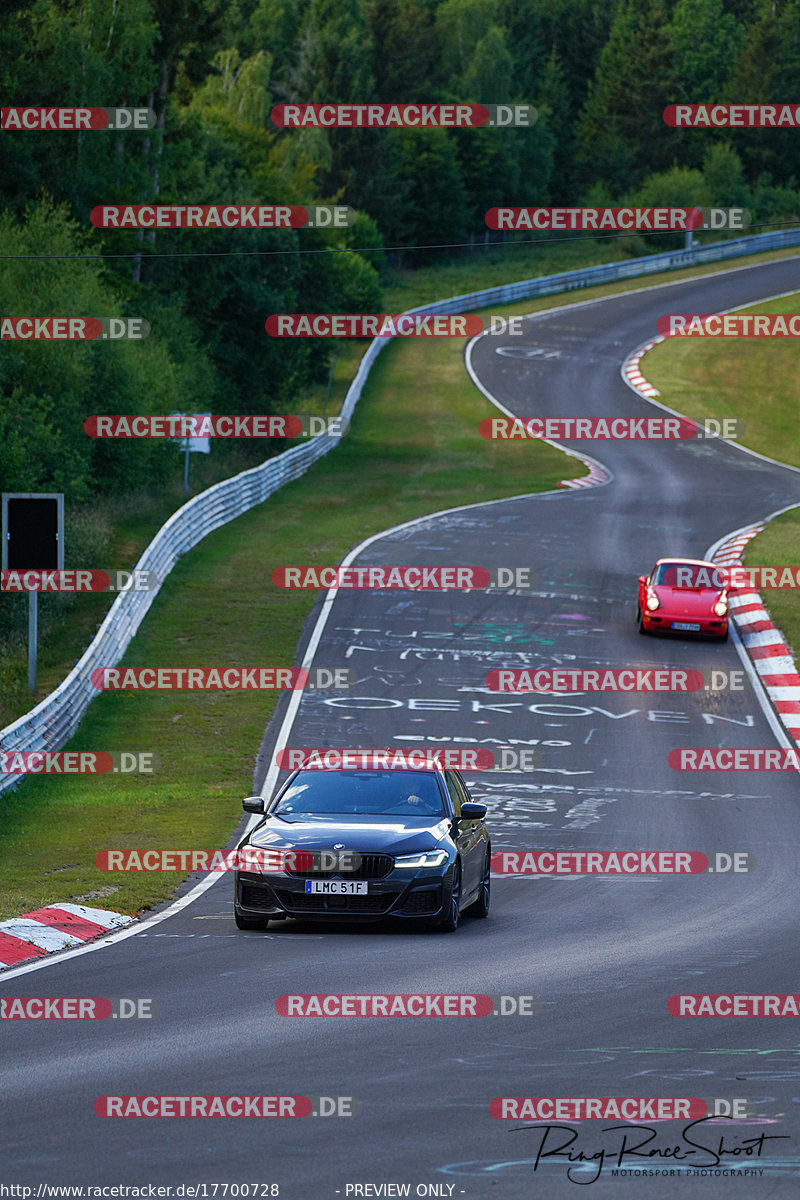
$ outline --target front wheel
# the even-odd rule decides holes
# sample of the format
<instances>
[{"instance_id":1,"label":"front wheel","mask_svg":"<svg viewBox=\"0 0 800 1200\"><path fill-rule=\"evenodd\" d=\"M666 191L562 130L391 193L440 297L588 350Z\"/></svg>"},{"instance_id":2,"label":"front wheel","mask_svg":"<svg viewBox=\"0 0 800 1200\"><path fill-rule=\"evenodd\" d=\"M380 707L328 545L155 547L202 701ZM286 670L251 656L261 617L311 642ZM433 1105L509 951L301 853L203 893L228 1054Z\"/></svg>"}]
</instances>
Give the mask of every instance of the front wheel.
<instances>
[{"instance_id":1,"label":"front wheel","mask_svg":"<svg viewBox=\"0 0 800 1200\"><path fill-rule=\"evenodd\" d=\"M451 893L449 909L446 917L438 923L437 929L442 932L454 932L458 927L460 919L461 877L461 866L457 862L454 868L454 878Z\"/></svg>"},{"instance_id":2,"label":"front wheel","mask_svg":"<svg viewBox=\"0 0 800 1200\"><path fill-rule=\"evenodd\" d=\"M491 894L491 869L490 856L487 850L480 890L477 899L465 910L465 914L478 918L486 918L489 913Z\"/></svg>"},{"instance_id":3,"label":"front wheel","mask_svg":"<svg viewBox=\"0 0 800 1200\"><path fill-rule=\"evenodd\" d=\"M642 612L640 608L637 608L637 626L639 634L644 636L648 635L648 631L644 625Z\"/></svg>"}]
</instances>

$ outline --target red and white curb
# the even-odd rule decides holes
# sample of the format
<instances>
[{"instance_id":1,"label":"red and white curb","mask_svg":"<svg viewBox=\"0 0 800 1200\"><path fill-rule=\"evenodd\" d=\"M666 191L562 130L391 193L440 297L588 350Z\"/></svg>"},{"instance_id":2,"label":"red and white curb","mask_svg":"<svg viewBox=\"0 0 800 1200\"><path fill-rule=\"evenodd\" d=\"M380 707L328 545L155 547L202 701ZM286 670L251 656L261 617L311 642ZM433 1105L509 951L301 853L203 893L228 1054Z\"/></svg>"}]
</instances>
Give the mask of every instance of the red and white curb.
<instances>
[{"instance_id":1,"label":"red and white curb","mask_svg":"<svg viewBox=\"0 0 800 1200\"><path fill-rule=\"evenodd\" d=\"M625 361L622 368L622 372L624 376L636 390L646 397L651 398L656 397L661 394L642 374L639 368L641 358L654 347L665 340L665 336L659 336L636 349Z\"/></svg>"},{"instance_id":2,"label":"red and white curb","mask_svg":"<svg viewBox=\"0 0 800 1200\"><path fill-rule=\"evenodd\" d=\"M737 591L729 596L729 606L743 645L779 718L794 742L800 746L800 677L791 649L773 623L757 591L750 589ZM716 564L727 567L741 565L741 554L745 545L765 527L766 521L742 528L732 534L717 547L712 559Z\"/></svg>"},{"instance_id":3,"label":"red and white curb","mask_svg":"<svg viewBox=\"0 0 800 1200\"><path fill-rule=\"evenodd\" d=\"M588 457L576 454L589 468L589 474L579 478L561 481L559 486L572 489L592 487L609 482L611 478L610 472L601 464L595 460ZM556 446L556 443L549 443Z\"/></svg>"},{"instance_id":4,"label":"red and white curb","mask_svg":"<svg viewBox=\"0 0 800 1200\"><path fill-rule=\"evenodd\" d=\"M82 945L101 937L134 921L134 917L116 912L70 903L49 906L0 922L0 967L10 967L41 956Z\"/></svg>"}]
</instances>

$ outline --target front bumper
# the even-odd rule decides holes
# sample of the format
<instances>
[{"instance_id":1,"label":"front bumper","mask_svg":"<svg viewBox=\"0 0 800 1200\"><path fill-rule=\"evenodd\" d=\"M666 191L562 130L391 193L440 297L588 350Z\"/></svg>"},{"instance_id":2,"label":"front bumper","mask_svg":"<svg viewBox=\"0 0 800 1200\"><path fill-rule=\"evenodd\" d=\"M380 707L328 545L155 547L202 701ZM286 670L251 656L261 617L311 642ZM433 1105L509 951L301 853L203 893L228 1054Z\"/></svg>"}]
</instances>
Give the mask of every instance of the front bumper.
<instances>
[{"instance_id":1,"label":"front bumper","mask_svg":"<svg viewBox=\"0 0 800 1200\"><path fill-rule=\"evenodd\" d=\"M454 866L450 863L445 866L444 873L430 870L415 873L403 870L393 870L385 878L368 880L366 895L329 895L305 892L306 877L286 874L272 874L252 872L235 872L235 907L242 916L281 917L287 916L309 920L337 920L377 921L389 917L401 919L436 918L445 914L449 906Z\"/></svg>"},{"instance_id":2,"label":"front bumper","mask_svg":"<svg viewBox=\"0 0 800 1200\"><path fill-rule=\"evenodd\" d=\"M729 617L701 616L673 613L660 609L651 612L645 609L642 613L642 619L643 627L649 632L664 632L682 635L689 635L724 636L728 629ZM693 630L672 629L673 622L688 624L699 625L699 629Z\"/></svg>"}]
</instances>

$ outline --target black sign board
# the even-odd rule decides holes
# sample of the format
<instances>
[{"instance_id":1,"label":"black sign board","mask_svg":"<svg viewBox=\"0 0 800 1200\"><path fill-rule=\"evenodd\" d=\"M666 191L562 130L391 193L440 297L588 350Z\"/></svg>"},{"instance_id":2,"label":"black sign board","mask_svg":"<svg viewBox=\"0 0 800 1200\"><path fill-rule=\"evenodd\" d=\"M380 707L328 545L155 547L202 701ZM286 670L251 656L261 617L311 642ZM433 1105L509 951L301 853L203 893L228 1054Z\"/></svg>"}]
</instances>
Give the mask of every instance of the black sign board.
<instances>
[{"instance_id":1,"label":"black sign board","mask_svg":"<svg viewBox=\"0 0 800 1200\"><path fill-rule=\"evenodd\" d=\"M3 497L3 544L2 565L4 569L17 570L50 570L63 569L63 494L23 494L5 493Z\"/></svg>"}]
</instances>

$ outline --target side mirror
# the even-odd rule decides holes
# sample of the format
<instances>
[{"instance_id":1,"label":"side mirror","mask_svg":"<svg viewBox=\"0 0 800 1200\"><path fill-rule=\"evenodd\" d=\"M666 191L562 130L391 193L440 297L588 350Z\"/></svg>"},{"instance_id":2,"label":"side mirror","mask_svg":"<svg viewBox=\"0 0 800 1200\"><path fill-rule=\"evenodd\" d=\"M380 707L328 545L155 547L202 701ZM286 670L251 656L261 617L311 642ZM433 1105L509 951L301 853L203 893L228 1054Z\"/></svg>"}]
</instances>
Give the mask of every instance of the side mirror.
<instances>
[{"instance_id":1,"label":"side mirror","mask_svg":"<svg viewBox=\"0 0 800 1200\"><path fill-rule=\"evenodd\" d=\"M245 812L259 814L264 814L266 807L263 797L259 796L246 797L242 802L242 807Z\"/></svg>"},{"instance_id":2,"label":"side mirror","mask_svg":"<svg viewBox=\"0 0 800 1200\"><path fill-rule=\"evenodd\" d=\"M475 802L461 803L461 819L470 821L473 820L479 820L485 818L487 811L487 805Z\"/></svg>"},{"instance_id":3,"label":"side mirror","mask_svg":"<svg viewBox=\"0 0 800 1200\"><path fill-rule=\"evenodd\" d=\"M648 579L648 577L644 575L642 575L638 577L638 582L641 584L646 584Z\"/></svg>"}]
</instances>

